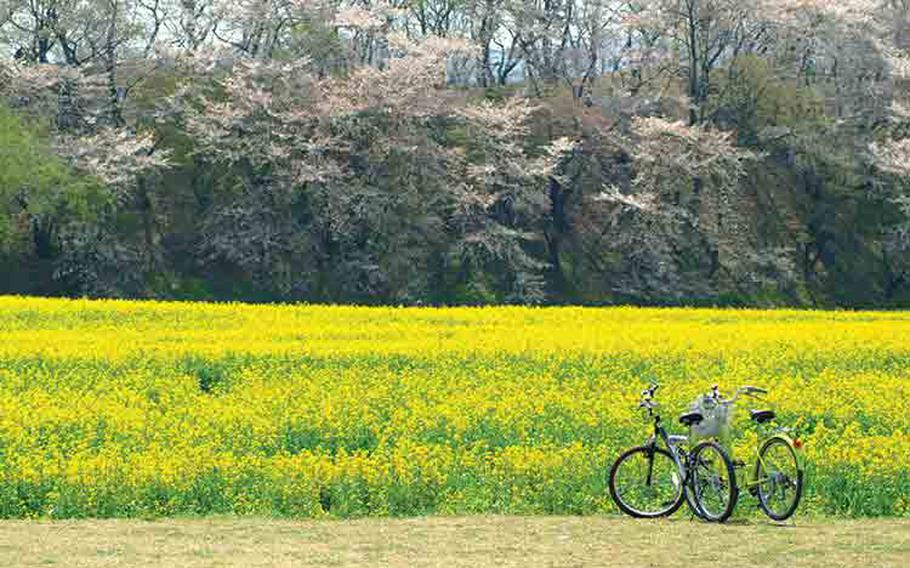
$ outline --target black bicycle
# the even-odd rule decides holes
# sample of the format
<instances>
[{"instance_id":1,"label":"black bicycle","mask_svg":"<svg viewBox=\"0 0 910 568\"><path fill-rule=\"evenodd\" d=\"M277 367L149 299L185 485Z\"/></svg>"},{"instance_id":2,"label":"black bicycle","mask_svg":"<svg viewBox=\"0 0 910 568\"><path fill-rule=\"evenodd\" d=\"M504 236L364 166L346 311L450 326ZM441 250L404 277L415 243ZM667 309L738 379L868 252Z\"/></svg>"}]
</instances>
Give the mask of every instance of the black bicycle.
<instances>
[{"instance_id":1,"label":"black bicycle","mask_svg":"<svg viewBox=\"0 0 910 568\"><path fill-rule=\"evenodd\" d=\"M653 397L659 385L653 384L643 391L639 408L646 410L648 419L653 421L653 434L643 445L632 448L621 454L611 468L609 482L610 495L621 511L635 518L654 518L668 516L676 512L685 500L694 514L707 521L722 522L729 518L736 503L738 491L733 463L722 446L713 440L701 441L687 452L688 436L668 434L662 423L660 414L655 412L658 404ZM689 427L700 423L704 418L700 412L690 411L680 416L680 422Z\"/></svg>"}]
</instances>

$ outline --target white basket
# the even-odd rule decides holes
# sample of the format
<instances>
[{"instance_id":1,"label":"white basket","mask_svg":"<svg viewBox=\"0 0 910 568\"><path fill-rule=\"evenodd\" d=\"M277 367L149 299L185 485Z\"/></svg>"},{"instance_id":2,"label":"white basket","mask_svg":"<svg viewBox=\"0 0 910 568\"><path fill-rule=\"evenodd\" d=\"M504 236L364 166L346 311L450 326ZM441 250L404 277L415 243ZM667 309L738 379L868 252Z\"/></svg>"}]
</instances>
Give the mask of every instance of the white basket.
<instances>
[{"instance_id":1,"label":"white basket","mask_svg":"<svg viewBox=\"0 0 910 568\"><path fill-rule=\"evenodd\" d=\"M729 434L732 415L732 405L724 404L718 404L710 395L701 395L690 405L690 409L701 413L704 419L699 423L691 426L691 433L694 438L723 437Z\"/></svg>"}]
</instances>

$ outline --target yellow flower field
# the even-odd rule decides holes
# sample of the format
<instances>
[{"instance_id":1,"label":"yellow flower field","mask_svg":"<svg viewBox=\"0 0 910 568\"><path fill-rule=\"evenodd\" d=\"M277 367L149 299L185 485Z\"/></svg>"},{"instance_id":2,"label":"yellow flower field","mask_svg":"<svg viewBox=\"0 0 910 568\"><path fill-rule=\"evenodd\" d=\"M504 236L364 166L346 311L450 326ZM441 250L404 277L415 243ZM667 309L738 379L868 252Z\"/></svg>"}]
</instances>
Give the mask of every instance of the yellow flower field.
<instances>
[{"instance_id":1,"label":"yellow flower field","mask_svg":"<svg viewBox=\"0 0 910 568\"><path fill-rule=\"evenodd\" d=\"M783 424L796 427L805 443L808 483L802 512L853 515L910 515L910 313L763 311L615 308L376 308L58 300L0 297L0 517L135 516L218 513L317 516L404 515L434 513L594 513L615 511L605 487L608 468L620 450L644 440L649 428L635 408L640 390L651 380L663 385L658 397L668 418L680 413L689 401L716 382L729 391L743 383L765 386ZM742 457L756 430L740 415ZM755 502L745 496L738 514L750 514Z\"/></svg>"}]
</instances>

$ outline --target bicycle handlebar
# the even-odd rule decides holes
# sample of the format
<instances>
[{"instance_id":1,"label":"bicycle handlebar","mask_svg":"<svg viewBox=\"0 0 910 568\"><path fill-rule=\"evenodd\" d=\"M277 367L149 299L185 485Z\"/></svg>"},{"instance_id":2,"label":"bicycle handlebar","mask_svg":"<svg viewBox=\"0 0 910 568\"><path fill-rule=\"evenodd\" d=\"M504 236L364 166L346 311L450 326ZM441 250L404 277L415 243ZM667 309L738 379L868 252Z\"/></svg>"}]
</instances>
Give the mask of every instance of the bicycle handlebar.
<instances>
[{"instance_id":1,"label":"bicycle handlebar","mask_svg":"<svg viewBox=\"0 0 910 568\"><path fill-rule=\"evenodd\" d=\"M740 387L736 390L732 398L727 399L722 396L719 391L717 385L712 386L712 396L718 403L727 404L733 404L738 399L741 394L754 397L759 394L766 394L769 392L764 388L747 385Z\"/></svg>"},{"instance_id":2,"label":"bicycle handlebar","mask_svg":"<svg viewBox=\"0 0 910 568\"><path fill-rule=\"evenodd\" d=\"M639 409L644 408L648 410L649 416L653 414L653 409L657 407L658 403L653 400L654 394L659 387L659 385L655 383L651 383L647 389L643 390L641 394L642 398L638 406Z\"/></svg>"}]
</instances>

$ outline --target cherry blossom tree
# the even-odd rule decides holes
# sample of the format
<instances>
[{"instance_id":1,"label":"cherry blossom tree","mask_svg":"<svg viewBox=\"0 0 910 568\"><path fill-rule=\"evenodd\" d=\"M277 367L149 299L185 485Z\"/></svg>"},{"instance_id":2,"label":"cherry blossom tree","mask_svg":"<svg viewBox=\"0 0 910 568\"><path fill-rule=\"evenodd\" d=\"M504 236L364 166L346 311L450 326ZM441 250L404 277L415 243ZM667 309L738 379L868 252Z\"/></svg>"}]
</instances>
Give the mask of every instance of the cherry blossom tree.
<instances>
[{"instance_id":1,"label":"cherry blossom tree","mask_svg":"<svg viewBox=\"0 0 910 568\"><path fill-rule=\"evenodd\" d=\"M128 208L144 198L146 180L167 168L167 151L158 147L152 134L139 132L133 127L111 121L104 76L89 75L79 68L50 65L31 66L19 63L3 65L2 73L6 79L0 88L0 94L21 116L30 117L32 123L44 123L48 148L72 177L65 183L23 189L17 193L17 202L23 216L29 220L35 248L58 266L55 278L68 280L86 292L92 292L100 281L85 257L89 247L94 261L109 266L112 273L138 274L122 263L136 260L140 254L126 254L123 245L112 241L106 225L107 216ZM93 212L88 220L86 214L74 215L66 203L92 203Z\"/></svg>"},{"instance_id":2,"label":"cherry blossom tree","mask_svg":"<svg viewBox=\"0 0 910 568\"><path fill-rule=\"evenodd\" d=\"M908 139L908 5L902 0L270 0L6 0L0 7L0 98L24 129L40 133L42 152L81 183L76 190L104 196L95 222L65 222L59 209L40 208L64 261L53 261L68 282L98 282L99 293L140 289L146 272L176 286L187 273L217 288L219 274L256 297L370 301L544 301L586 289L653 299L675 294L751 293L777 279L828 292L855 274L870 275L857 289L878 288L878 273L901 274L900 216L906 184L904 140ZM14 211L39 218L38 194L30 188ZM881 223L858 223L859 214L872 209ZM851 270L851 254L876 267ZM117 280L120 274L139 274L131 284Z\"/></svg>"},{"instance_id":3,"label":"cherry blossom tree","mask_svg":"<svg viewBox=\"0 0 910 568\"><path fill-rule=\"evenodd\" d=\"M541 222L548 167L555 159L545 151L545 158L530 157L522 147L532 107L520 100L498 105L468 103L456 92L447 90L447 62L471 48L462 40L433 37L415 41L390 31L383 39L389 54L380 67L365 62L345 75L321 77L308 59L283 61L235 60L228 75L211 86L192 80L177 107L186 112L186 123L204 158L232 168L244 189L232 206L215 213L206 249L214 256L271 275L288 290L298 285L293 274L274 275L303 246L322 254L352 234L373 234L372 222L384 214L372 208L352 215L360 207L405 207L421 217L426 198L425 187L387 195L361 183L375 168L406 168L419 180L428 168L440 175L431 185L437 193L433 199L450 203L448 218L422 217L423 231L438 231L447 225L456 234L433 238L450 251L441 255L476 285L483 279L476 275L496 270L509 280L510 299L541 300L541 263L530 256L524 246ZM369 290L394 278L389 272L375 271L376 257L357 260ZM304 228L279 214L304 200L315 220ZM366 26L377 34L376 20L358 12L341 16L345 27ZM469 134L470 144L451 146L438 134L455 128ZM231 231L227 227L258 228L257 236ZM368 132L381 127L383 137L376 146ZM312 234L302 246L293 235ZM223 238L233 232L238 238Z\"/></svg>"}]
</instances>

